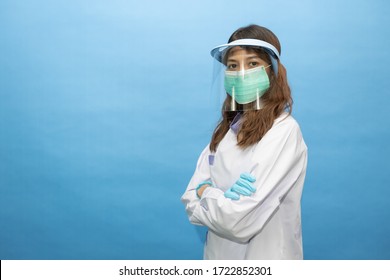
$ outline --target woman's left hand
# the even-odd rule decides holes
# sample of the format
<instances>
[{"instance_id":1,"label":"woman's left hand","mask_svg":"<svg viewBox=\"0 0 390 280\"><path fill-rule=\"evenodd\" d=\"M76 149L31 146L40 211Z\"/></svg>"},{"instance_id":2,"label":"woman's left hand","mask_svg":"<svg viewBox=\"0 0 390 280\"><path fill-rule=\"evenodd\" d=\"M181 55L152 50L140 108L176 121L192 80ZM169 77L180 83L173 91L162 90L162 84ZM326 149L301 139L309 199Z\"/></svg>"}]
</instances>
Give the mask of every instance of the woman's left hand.
<instances>
[{"instance_id":1,"label":"woman's left hand","mask_svg":"<svg viewBox=\"0 0 390 280\"><path fill-rule=\"evenodd\" d=\"M203 193L206 188L212 186L212 183L209 181L203 181L205 182L201 182L196 189L196 193L199 199L200 198L201 198Z\"/></svg>"}]
</instances>

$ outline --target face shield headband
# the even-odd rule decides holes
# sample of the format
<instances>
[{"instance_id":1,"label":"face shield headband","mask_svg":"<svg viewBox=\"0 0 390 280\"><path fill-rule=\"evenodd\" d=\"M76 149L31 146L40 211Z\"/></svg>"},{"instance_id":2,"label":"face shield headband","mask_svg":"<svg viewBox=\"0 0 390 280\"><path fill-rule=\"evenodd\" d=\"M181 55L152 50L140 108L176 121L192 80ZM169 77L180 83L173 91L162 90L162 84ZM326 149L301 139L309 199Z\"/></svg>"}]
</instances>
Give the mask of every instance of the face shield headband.
<instances>
[{"instance_id":1,"label":"face shield headband","mask_svg":"<svg viewBox=\"0 0 390 280\"><path fill-rule=\"evenodd\" d=\"M264 49L268 54L271 60L272 69L275 74L276 77L278 73L278 60L280 59L280 55L277 49L271 44L267 42L261 40L253 39L240 39L231 42L227 44L220 45L216 47L211 50L211 56L215 58L218 61L222 63L222 59L227 50L235 46L251 46L260 47Z\"/></svg>"}]
</instances>

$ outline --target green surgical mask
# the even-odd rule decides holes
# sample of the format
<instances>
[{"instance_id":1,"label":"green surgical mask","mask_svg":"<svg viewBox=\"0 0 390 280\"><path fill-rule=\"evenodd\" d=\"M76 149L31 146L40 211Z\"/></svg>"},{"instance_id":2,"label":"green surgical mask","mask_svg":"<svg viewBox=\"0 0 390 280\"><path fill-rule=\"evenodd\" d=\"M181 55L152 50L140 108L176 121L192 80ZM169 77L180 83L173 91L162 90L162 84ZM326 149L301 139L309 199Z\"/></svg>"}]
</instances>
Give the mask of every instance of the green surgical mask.
<instances>
[{"instance_id":1,"label":"green surgical mask","mask_svg":"<svg viewBox=\"0 0 390 280\"><path fill-rule=\"evenodd\" d=\"M258 99L269 89L270 83L267 73L265 68L269 67L260 66L249 70L239 71L225 71L224 86L226 91L237 103L242 104L247 104L254 101Z\"/></svg>"}]
</instances>

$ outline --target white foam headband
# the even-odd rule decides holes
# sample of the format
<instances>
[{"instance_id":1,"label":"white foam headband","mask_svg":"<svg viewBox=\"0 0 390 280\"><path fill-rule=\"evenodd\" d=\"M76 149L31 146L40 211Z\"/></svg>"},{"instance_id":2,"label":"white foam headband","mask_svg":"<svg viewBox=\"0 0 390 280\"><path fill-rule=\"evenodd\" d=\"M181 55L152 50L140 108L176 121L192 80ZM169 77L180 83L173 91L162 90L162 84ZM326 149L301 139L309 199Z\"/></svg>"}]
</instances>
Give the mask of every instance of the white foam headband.
<instances>
[{"instance_id":1,"label":"white foam headband","mask_svg":"<svg viewBox=\"0 0 390 280\"><path fill-rule=\"evenodd\" d=\"M211 51L211 56L221 62L222 58L222 54L229 48L236 46L249 46L260 47L265 49L269 55L271 59L272 67L276 75L277 75L278 71L278 64L276 60L276 59L280 60L280 55L277 49L271 44L267 42L261 40L255 39L239 39L226 44L221 45L214 47Z\"/></svg>"}]
</instances>

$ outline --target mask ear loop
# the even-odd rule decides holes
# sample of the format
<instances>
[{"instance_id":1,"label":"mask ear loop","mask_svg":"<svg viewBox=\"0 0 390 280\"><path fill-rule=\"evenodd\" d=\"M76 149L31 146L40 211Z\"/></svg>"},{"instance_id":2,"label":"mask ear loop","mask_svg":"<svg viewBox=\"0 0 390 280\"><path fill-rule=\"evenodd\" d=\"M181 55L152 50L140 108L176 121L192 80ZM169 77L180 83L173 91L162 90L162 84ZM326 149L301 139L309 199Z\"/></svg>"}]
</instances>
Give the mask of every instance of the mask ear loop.
<instances>
[{"instance_id":1,"label":"mask ear loop","mask_svg":"<svg viewBox=\"0 0 390 280\"><path fill-rule=\"evenodd\" d=\"M268 53L270 58L273 71L276 77L277 75L278 77L278 62L276 58L269 52Z\"/></svg>"}]
</instances>

